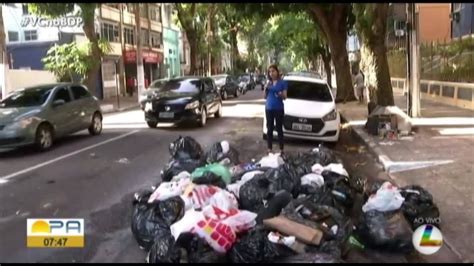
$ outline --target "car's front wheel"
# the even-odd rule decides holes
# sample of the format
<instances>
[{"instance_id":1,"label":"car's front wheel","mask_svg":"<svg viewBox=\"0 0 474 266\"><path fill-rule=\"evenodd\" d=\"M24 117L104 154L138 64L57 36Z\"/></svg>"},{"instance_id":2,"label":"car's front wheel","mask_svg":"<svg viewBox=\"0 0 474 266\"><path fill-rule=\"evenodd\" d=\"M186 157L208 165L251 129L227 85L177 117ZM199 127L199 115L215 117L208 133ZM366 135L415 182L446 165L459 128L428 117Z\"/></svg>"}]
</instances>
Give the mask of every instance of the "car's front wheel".
<instances>
[{"instance_id":1,"label":"car's front wheel","mask_svg":"<svg viewBox=\"0 0 474 266\"><path fill-rule=\"evenodd\" d=\"M222 116L222 103L219 103L218 105L218 109L215 114L214 113L215 118L221 118Z\"/></svg>"},{"instance_id":2,"label":"car's front wheel","mask_svg":"<svg viewBox=\"0 0 474 266\"><path fill-rule=\"evenodd\" d=\"M228 96L227 92L224 88L222 99L223 97L223 100L227 100Z\"/></svg>"},{"instance_id":3,"label":"car's front wheel","mask_svg":"<svg viewBox=\"0 0 474 266\"><path fill-rule=\"evenodd\" d=\"M149 128L157 128L158 122L154 121L147 121L147 124Z\"/></svg>"},{"instance_id":4,"label":"car's front wheel","mask_svg":"<svg viewBox=\"0 0 474 266\"><path fill-rule=\"evenodd\" d=\"M37 150L42 152L48 150L52 147L53 143L53 131L50 125L46 124L41 124L38 128L36 132L35 139L35 145L37 149Z\"/></svg>"},{"instance_id":5,"label":"car's front wheel","mask_svg":"<svg viewBox=\"0 0 474 266\"><path fill-rule=\"evenodd\" d=\"M97 135L101 134L103 128L102 125L102 116L98 113L96 112L93 117L92 122L88 130L91 135Z\"/></svg>"}]
</instances>

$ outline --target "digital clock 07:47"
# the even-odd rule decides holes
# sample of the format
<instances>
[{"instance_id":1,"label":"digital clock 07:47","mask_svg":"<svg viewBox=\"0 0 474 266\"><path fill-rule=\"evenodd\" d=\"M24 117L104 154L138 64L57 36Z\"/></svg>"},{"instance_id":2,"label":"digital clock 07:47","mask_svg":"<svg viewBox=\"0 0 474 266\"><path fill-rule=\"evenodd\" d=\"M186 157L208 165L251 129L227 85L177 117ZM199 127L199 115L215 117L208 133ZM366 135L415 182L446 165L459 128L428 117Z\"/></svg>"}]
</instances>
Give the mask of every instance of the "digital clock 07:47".
<instances>
[{"instance_id":1,"label":"digital clock 07:47","mask_svg":"<svg viewBox=\"0 0 474 266\"><path fill-rule=\"evenodd\" d=\"M46 247L67 247L68 238L66 237L44 237L43 242L43 246Z\"/></svg>"}]
</instances>

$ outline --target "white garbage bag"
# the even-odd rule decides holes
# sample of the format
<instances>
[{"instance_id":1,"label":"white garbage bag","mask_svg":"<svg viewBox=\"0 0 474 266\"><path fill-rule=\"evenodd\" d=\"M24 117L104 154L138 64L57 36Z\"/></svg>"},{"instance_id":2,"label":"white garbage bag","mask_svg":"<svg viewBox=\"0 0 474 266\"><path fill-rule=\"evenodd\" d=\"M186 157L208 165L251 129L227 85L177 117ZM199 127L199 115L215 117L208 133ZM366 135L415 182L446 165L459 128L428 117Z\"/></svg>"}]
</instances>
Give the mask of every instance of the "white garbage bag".
<instances>
[{"instance_id":1,"label":"white garbage bag","mask_svg":"<svg viewBox=\"0 0 474 266\"><path fill-rule=\"evenodd\" d=\"M301 177L301 185L309 185L313 187L318 188L322 187L324 184L324 178L319 174L311 173Z\"/></svg>"},{"instance_id":2,"label":"white garbage bag","mask_svg":"<svg viewBox=\"0 0 474 266\"><path fill-rule=\"evenodd\" d=\"M376 194L371 195L366 203L363 205L362 210L363 212L367 212L372 210L376 210L382 212L397 210L401 207L405 199L400 193L397 187L393 185L389 182L385 182L377 191Z\"/></svg>"},{"instance_id":3,"label":"white garbage bag","mask_svg":"<svg viewBox=\"0 0 474 266\"><path fill-rule=\"evenodd\" d=\"M284 161L280 154L274 154L270 153L269 155L264 157L260 160L258 164L260 164L261 167L278 168L280 165L284 164Z\"/></svg>"}]
</instances>

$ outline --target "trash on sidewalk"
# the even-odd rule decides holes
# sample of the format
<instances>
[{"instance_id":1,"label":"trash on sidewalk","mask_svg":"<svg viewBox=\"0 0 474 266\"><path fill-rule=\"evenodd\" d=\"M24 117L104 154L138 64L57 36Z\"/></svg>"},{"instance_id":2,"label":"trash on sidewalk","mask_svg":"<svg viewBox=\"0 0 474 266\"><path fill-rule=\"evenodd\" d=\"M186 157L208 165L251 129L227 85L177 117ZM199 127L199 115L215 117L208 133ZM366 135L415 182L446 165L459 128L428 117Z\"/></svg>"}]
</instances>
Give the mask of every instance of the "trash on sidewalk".
<instances>
[{"instance_id":1,"label":"trash on sidewalk","mask_svg":"<svg viewBox=\"0 0 474 266\"><path fill-rule=\"evenodd\" d=\"M126 158L122 158L118 160L115 162L122 164L128 164L131 162Z\"/></svg>"},{"instance_id":2,"label":"trash on sidewalk","mask_svg":"<svg viewBox=\"0 0 474 266\"><path fill-rule=\"evenodd\" d=\"M307 263L326 262L342 262L351 247L364 250L368 247L395 252L408 252L412 250L412 231L420 220L416 217L439 219L439 211L428 192L419 186L408 186L400 189L385 180L377 180L368 182L346 170L342 161L332 150L322 146L297 154L271 154L250 162L241 162L238 158L238 151L227 141L216 142L204 153L199 143L190 137L180 137L170 145L170 160L163 170L161 181L151 190L144 190L134 195L131 231L139 246L148 251L146 259L149 263L200 263L205 262L240 263L303 262Z\"/></svg>"}]
</instances>

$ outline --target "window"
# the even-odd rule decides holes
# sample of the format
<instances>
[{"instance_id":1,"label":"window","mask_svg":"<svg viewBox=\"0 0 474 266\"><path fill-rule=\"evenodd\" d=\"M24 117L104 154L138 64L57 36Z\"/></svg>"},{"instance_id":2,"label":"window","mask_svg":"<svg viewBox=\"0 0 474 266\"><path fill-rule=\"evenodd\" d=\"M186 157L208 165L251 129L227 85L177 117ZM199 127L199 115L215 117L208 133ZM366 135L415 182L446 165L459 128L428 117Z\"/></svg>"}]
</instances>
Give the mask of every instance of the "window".
<instances>
[{"instance_id":1,"label":"window","mask_svg":"<svg viewBox=\"0 0 474 266\"><path fill-rule=\"evenodd\" d=\"M0 108L26 107L38 106L43 104L47 100L49 96L51 91L54 87L48 86L43 86L39 87L35 87L24 90L17 90L12 93L6 98L0 102Z\"/></svg>"},{"instance_id":2,"label":"window","mask_svg":"<svg viewBox=\"0 0 474 266\"><path fill-rule=\"evenodd\" d=\"M332 98L329 87L325 84L321 83L306 82L296 81L288 81L288 98L306 100L310 101L314 101L331 102Z\"/></svg>"},{"instance_id":3,"label":"window","mask_svg":"<svg viewBox=\"0 0 474 266\"><path fill-rule=\"evenodd\" d=\"M156 32L151 32L151 46L154 48L159 48L162 43L162 33Z\"/></svg>"},{"instance_id":4,"label":"window","mask_svg":"<svg viewBox=\"0 0 474 266\"><path fill-rule=\"evenodd\" d=\"M110 42L120 42L119 30L117 25L106 23L102 23L101 26L101 37L105 39Z\"/></svg>"},{"instance_id":5,"label":"window","mask_svg":"<svg viewBox=\"0 0 474 266\"><path fill-rule=\"evenodd\" d=\"M140 36L142 44L143 45L149 45L149 31L145 29L141 29L141 33Z\"/></svg>"},{"instance_id":6,"label":"window","mask_svg":"<svg viewBox=\"0 0 474 266\"><path fill-rule=\"evenodd\" d=\"M140 3L139 5L139 9L140 17L144 18L148 18L147 13L148 13L147 10L147 4L145 3Z\"/></svg>"},{"instance_id":7,"label":"window","mask_svg":"<svg viewBox=\"0 0 474 266\"><path fill-rule=\"evenodd\" d=\"M130 3L127 3L126 6L127 7L126 10L130 13L134 13L134 4Z\"/></svg>"},{"instance_id":8,"label":"window","mask_svg":"<svg viewBox=\"0 0 474 266\"><path fill-rule=\"evenodd\" d=\"M22 13L23 15L27 15L29 14L28 5L29 4L22 4Z\"/></svg>"},{"instance_id":9,"label":"window","mask_svg":"<svg viewBox=\"0 0 474 266\"><path fill-rule=\"evenodd\" d=\"M161 22L161 12L160 7L156 6L149 6L150 20L156 21L157 22Z\"/></svg>"},{"instance_id":10,"label":"window","mask_svg":"<svg viewBox=\"0 0 474 266\"><path fill-rule=\"evenodd\" d=\"M8 31L8 40L11 42L19 41L19 33L15 31Z\"/></svg>"},{"instance_id":11,"label":"window","mask_svg":"<svg viewBox=\"0 0 474 266\"><path fill-rule=\"evenodd\" d=\"M91 96L88 90L81 86L72 86L71 89L75 100L81 99L83 98L87 98Z\"/></svg>"},{"instance_id":12,"label":"window","mask_svg":"<svg viewBox=\"0 0 474 266\"><path fill-rule=\"evenodd\" d=\"M60 88L56 93L54 99L54 101L59 100L63 100L67 103L71 101L70 95L68 90L65 88Z\"/></svg>"},{"instance_id":13,"label":"window","mask_svg":"<svg viewBox=\"0 0 474 266\"><path fill-rule=\"evenodd\" d=\"M121 10L120 9L120 4L115 4L109 3L111 4L106 4L107 6Z\"/></svg>"},{"instance_id":14,"label":"window","mask_svg":"<svg viewBox=\"0 0 474 266\"><path fill-rule=\"evenodd\" d=\"M29 41L36 40L38 39L37 32L36 30L26 30L24 31L25 41Z\"/></svg>"},{"instance_id":15,"label":"window","mask_svg":"<svg viewBox=\"0 0 474 266\"><path fill-rule=\"evenodd\" d=\"M135 41L134 38L135 38L134 34L134 30L132 28L124 27L124 41L126 44L135 45Z\"/></svg>"}]
</instances>

